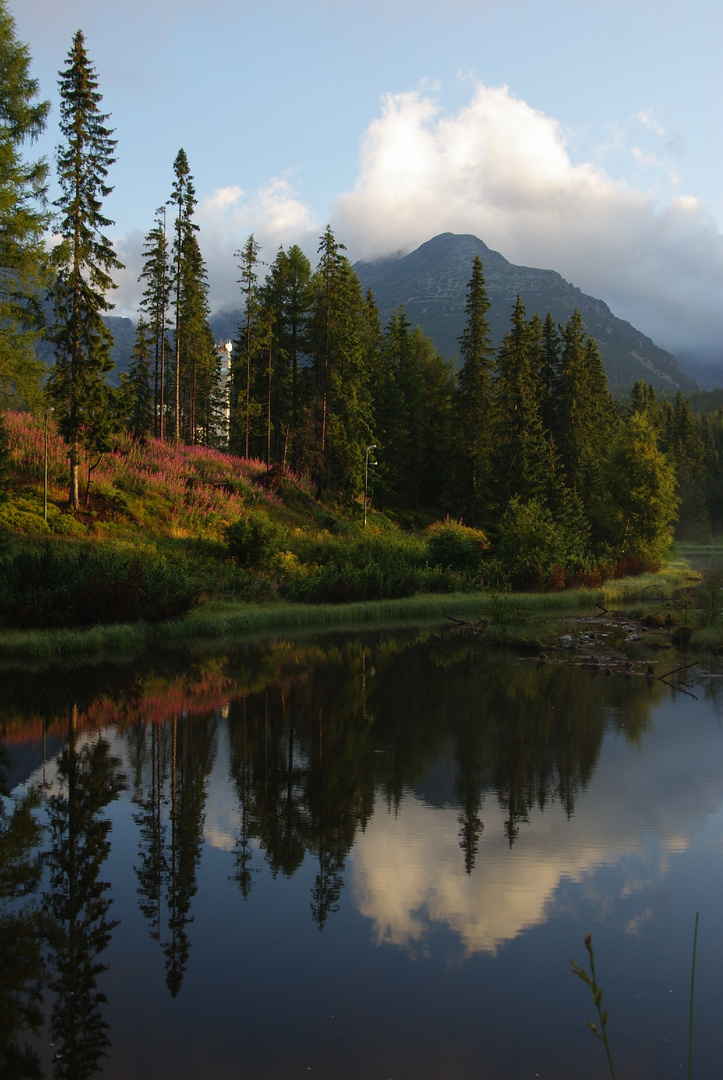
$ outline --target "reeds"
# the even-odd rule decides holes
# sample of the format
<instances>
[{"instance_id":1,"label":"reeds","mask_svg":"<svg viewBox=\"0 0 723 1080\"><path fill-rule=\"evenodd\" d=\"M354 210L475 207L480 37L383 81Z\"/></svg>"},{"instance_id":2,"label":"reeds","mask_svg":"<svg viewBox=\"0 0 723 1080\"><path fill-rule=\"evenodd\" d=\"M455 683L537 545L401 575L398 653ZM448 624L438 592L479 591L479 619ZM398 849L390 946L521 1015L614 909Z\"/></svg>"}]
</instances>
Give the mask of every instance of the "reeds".
<instances>
[{"instance_id":1,"label":"reeds","mask_svg":"<svg viewBox=\"0 0 723 1080\"><path fill-rule=\"evenodd\" d=\"M570 961L572 972L590 987L598 1017L598 1025L588 1020L588 1025L595 1036L602 1042L605 1049L611 1080L616 1080L616 1076L607 1032L608 1014L602 1007L603 992L597 981L591 935L585 937L585 944L589 957L590 972L578 965L574 961ZM699 912L696 912L693 944L689 1009L688 1053L688 1080L692 1080L694 999L695 995L695 977L699 920Z\"/></svg>"}]
</instances>

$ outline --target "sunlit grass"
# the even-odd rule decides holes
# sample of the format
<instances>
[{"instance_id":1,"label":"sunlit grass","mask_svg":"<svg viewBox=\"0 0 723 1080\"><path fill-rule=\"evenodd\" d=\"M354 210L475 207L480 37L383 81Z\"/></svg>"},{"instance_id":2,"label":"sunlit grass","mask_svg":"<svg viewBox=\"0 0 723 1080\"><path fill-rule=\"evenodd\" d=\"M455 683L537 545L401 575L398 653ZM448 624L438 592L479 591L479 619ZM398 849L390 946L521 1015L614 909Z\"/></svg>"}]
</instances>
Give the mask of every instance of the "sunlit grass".
<instances>
[{"instance_id":1,"label":"sunlit grass","mask_svg":"<svg viewBox=\"0 0 723 1080\"><path fill-rule=\"evenodd\" d=\"M556 617L594 613L619 601L637 598L652 586L672 589L690 574L682 564L661 574L611 583L614 588L537 594L489 593L420 594L400 599L343 604L306 604L277 601L256 605L230 600L209 600L182 619L153 624L140 623L76 630L0 631L0 656L57 657L74 653L134 649L156 643L175 643L206 639L225 639L240 635L257 635L283 628L340 629L376 624L391 625L438 620L440 625L448 625L445 615L474 623L483 618L490 626L483 639L496 644L530 644L546 640L555 630Z\"/></svg>"}]
</instances>

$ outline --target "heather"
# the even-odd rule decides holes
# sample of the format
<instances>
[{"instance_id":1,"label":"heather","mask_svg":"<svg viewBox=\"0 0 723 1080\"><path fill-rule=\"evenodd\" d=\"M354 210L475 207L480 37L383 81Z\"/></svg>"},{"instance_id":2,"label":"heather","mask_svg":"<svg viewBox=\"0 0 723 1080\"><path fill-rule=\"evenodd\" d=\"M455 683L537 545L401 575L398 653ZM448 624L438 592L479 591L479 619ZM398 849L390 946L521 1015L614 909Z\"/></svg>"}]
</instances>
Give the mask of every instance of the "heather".
<instances>
[{"instance_id":1,"label":"heather","mask_svg":"<svg viewBox=\"0 0 723 1080\"><path fill-rule=\"evenodd\" d=\"M153 535L221 535L222 529L246 508L262 502L269 506L278 505L280 499L262 483L267 471L263 462L238 458L211 448L166 442L150 438L135 439L125 432L114 436L112 449L97 460L81 487L81 508L73 520L97 533L122 531L122 525L141 526ZM42 485L44 466L44 420L29 413L7 412L10 449L10 468L15 478L17 511L33 515L29 505L37 503L38 484ZM48 484L51 497L48 523L50 532L80 531L62 515L68 480L68 450L52 421L48 423ZM0 512L0 522L13 525L12 507ZM44 522L27 522L28 530L43 531Z\"/></svg>"}]
</instances>

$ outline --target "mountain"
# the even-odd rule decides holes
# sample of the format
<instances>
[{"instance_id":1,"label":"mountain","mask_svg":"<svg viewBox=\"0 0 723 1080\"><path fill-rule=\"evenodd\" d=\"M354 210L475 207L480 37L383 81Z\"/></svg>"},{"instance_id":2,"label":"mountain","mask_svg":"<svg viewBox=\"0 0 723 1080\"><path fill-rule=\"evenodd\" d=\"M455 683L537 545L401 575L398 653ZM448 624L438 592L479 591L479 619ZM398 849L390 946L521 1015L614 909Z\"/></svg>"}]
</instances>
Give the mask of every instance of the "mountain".
<instances>
[{"instance_id":1,"label":"mountain","mask_svg":"<svg viewBox=\"0 0 723 1080\"><path fill-rule=\"evenodd\" d=\"M696 384L680 370L676 358L658 346L629 323L616 317L604 302L587 295L553 271L514 265L475 236L444 233L426 242L409 254L388 257L369 262L358 261L354 267L365 291L371 287L385 325L395 308L404 306L411 325L420 325L446 359L458 356L458 338L464 328L466 293L475 255L481 256L491 306L487 316L495 344L499 344L510 326L510 318L518 293L530 318L537 312L543 317L550 311L555 321L565 324L577 306L587 331L598 341L612 391L627 389L640 379L661 389L695 392Z\"/></svg>"},{"instance_id":2,"label":"mountain","mask_svg":"<svg viewBox=\"0 0 723 1080\"><path fill-rule=\"evenodd\" d=\"M115 366L108 379L109 383L114 386L119 385L118 377L120 373L128 370L135 339L135 325L130 318L118 316L104 316L103 321L113 335L113 344L111 348L111 357ZM55 359L52 344L42 339L35 344L35 355L49 367L53 365ZM52 318L52 309L50 303L46 301L44 308L46 322L50 325Z\"/></svg>"}]
</instances>

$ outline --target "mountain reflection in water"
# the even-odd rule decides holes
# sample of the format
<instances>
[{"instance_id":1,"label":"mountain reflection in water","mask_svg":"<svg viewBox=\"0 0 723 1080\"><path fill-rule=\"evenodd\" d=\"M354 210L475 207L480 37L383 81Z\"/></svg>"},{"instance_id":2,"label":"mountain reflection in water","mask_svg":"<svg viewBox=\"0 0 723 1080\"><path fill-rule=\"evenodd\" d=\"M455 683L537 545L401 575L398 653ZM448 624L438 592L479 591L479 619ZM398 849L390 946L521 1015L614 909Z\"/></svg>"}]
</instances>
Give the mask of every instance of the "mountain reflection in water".
<instances>
[{"instance_id":1,"label":"mountain reflection in water","mask_svg":"<svg viewBox=\"0 0 723 1080\"><path fill-rule=\"evenodd\" d=\"M622 1074L634 1070L643 1045L647 1069L631 1075L672 1076L688 1051L683 1002L693 914L701 908L706 959L699 959L697 1064L718 1054L704 1015L722 988L715 894L721 883L723 744L717 713L717 679L702 680L694 698L677 696L660 681L602 674L485 651L467 636L418 630L284 639L214 655L170 655L38 672L5 670L0 685L0 716L6 790L0 827L0 1075L23 1077L227 1076L286 1077L312 1069L317 1076L511 1077L531 1074L604 1076L604 1062L584 1026L591 1006L567 972L589 929L604 943L606 1001L618 993L616 1044ZM675 978L678 987L673 1012L659 982Z\"/></svg>"}]
</instances>

